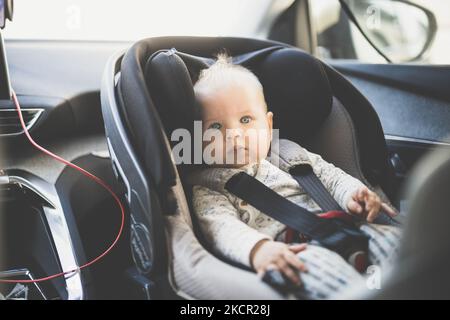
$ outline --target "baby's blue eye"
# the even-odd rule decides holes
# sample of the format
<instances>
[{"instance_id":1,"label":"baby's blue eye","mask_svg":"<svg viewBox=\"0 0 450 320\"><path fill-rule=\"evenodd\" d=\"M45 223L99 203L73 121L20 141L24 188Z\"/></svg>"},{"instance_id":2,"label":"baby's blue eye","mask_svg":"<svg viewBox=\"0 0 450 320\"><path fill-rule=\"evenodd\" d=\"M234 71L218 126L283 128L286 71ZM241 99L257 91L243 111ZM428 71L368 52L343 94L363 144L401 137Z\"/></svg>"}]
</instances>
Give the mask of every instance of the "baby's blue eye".
<instances>
[{"instance_id":1,"label":"baby's blue eye","mask_svg":"<svg viewBox=\"0 0 450 320\"><path fill-rule=\"evenodd\" d=\"M246 124L250 122L251 121L251 117L249 116L243 116L240 120L240 122Z\"/></svg>"},{"instance_id":2,"label":"baby's blue eye","mask_svg":"<svg viewBox=\"0 0 450 320\"><path fill-rule=\"evenodd\" d=\"M217 122L214 123L209 126L209 128L214 129L220 130L222 127L223 126L219 123Z\"/></svg>"}]
</instances>

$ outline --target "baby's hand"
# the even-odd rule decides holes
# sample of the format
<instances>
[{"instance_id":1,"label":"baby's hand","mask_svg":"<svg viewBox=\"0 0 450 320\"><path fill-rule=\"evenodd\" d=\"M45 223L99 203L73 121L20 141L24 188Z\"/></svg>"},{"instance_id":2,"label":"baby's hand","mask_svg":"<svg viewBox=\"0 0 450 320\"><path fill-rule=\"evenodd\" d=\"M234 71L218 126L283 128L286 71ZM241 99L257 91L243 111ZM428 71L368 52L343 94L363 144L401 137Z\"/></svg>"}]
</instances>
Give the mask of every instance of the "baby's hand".
<instances>
[{"instance_id":1,"label":"baby's hand","mask_svg":"<svg viewBox=\"0 0 450 320\"><path fill-rule=\"evenodd\" d=\"M262 240L256 244L251 253L251 260L253 268L255 269L260 277L268 270L278 270L294 283L298 285L301 283L298 271L307 272L306 268L296 255L296 253L306 249L306 244L298 244L290 246L281 242L266 240Z\"/></svg>"},{"instance_id":2,"label":"baby's hand","mask_svg":"<svg viewBox=\"0 0 450 320\"><path fill-rule=\"evenodd\" d=\"M390 206L383 202L377 194L370 190L365 186L363 186L353 193L351 198L347 204L347 208L351 214L356 214L362 216L366 218L368 222L373 222L377 217L380 213L380 209L383 209L386 213L392 217L396 216L397 214Z\"/></svg>"}]
</instances>

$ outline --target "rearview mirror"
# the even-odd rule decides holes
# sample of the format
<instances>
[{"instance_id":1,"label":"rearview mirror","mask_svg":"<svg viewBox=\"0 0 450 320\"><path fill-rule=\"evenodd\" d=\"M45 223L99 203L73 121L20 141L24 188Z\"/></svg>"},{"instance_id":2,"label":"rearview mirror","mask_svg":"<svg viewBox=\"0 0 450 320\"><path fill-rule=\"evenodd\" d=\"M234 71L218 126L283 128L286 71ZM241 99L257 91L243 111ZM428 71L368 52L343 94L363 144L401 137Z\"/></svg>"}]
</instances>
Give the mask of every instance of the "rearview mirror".
<instances>
[{"instance_id":1,"label":"rearview mirror","mask_svg":"<svg viewBox=\"0 0 450 320\"><path fill-rule=\"evenodd\" d=\"M340 0L343 9L374 48L389 61L396 62L405 62L417 60L424 54L431 45L434 39L436 33L437 27L436 19L432 12L418 5L405 0Z\"/></svg>"}]
</instances>

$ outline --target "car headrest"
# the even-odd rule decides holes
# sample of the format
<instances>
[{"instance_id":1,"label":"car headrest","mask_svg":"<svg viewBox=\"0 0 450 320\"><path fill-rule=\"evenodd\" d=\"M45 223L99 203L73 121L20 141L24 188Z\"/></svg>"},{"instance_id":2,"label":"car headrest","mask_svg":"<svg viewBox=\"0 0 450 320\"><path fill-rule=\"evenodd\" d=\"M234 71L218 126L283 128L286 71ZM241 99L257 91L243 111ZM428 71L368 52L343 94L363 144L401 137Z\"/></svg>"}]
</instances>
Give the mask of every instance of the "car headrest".
<instances>
[{"instance_id":1,"label":"car headrest","mask_svg":"<svg viewBox=\"0 0 450 320\"><path fill-rule=\"evenodd\" d=\"M279 46L272 46L238 55L232 57L232 62L243 66L251 70L259 79L263 86L266 100L268 107L274 114L274 128L280 129L280 136L298 141L307 138L315 132L330 113L332 104L332 91L326 75L321 64L318 60L301 50ZM145 77L150 94L157 109L169 138L174 129L183 128L190 130L194 119L194 110L196 102L193 87L201 70L208 67L216 60L212 57L203 57L180 52L173 48L169 50L159 50L149 57L145 66Z\"/></svg>"}]
</instances>

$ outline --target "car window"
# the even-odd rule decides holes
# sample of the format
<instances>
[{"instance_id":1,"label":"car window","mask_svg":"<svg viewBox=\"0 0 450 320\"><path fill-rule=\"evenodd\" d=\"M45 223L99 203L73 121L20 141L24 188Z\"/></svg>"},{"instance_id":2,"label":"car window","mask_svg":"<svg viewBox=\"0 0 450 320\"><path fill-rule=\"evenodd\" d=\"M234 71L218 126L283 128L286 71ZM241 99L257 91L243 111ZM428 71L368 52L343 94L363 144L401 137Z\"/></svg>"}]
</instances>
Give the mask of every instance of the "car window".
<instances>
[{"instance_id":1,"label":"car window","mask_svg":"<svg viewBox=\"0 0 450 320\"><path fill-rule=\"evenodd\" d=\"M152 36L186 35L220 36L224 35L241 36L257 36L261 21L273 0L196 0L190 1L178 0L39 0L14 0L14 19L4 31L5 39L45 39L84 40L128 40L132 41Z\"/></svg>"},{"instance_id":2,"label":"car window","mask_svg":"<svg viewBox=\"0 0 450 320\"><path fill-rule=\"evenodd\" d=\"M355 59L363 62L376 63L386 63L385 59L374 49L357 28L349 19L337 0L310 0L311 12L314 23L314 28L317 38L316 55L325 59ZM409 1L427 9L435 16L437 27L434 39L427 51L421 57L402 61L401 56L397 62L409 62L425 64L450 64L450 30L450 1L436 0L415 0ZM383 0L365 0L361 2L374 4L371 8L365 7L367 18L364 22L363 27L379 28L385 33L394 37L393 32L389 31L385 23L377 23L376 14L377 5L381 4ZM411 45L415 45L420 37L420 33L410 26L412 17L404 11L395 22L401 26L405 32L401 35L403 38L410 37ZM351 5L361 3L356 0L344 0ZM397 41L397 46L406 46L405 42ZM395 48L408 50L410 48Z\"/></svg>"}]
</instances>

